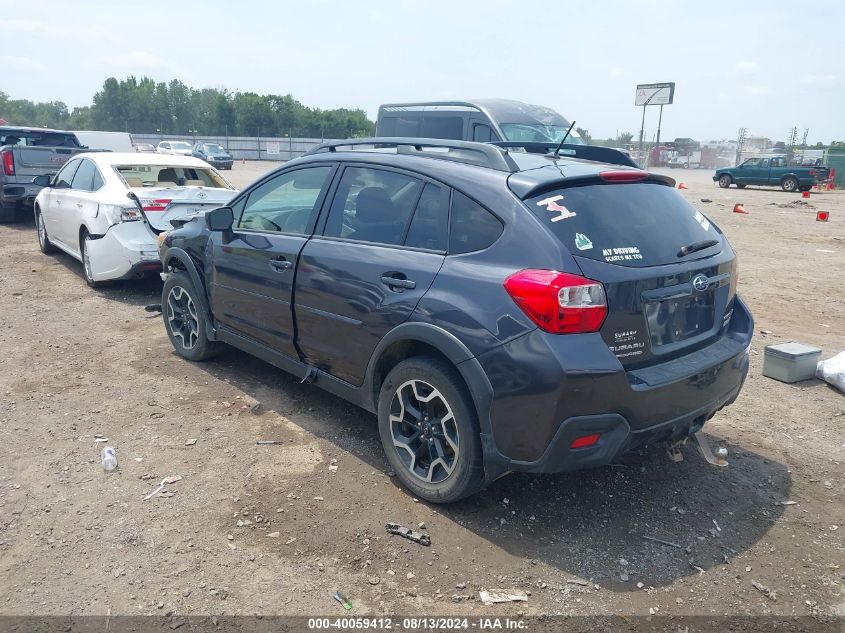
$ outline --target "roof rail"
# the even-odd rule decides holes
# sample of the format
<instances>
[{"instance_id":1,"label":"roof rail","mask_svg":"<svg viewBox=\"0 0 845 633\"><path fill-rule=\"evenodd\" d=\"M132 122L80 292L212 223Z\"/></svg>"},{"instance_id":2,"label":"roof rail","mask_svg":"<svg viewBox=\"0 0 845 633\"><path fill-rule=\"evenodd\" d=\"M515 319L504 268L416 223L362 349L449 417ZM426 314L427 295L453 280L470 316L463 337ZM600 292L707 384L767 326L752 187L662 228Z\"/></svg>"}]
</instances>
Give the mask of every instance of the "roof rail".
<instances>
[{"instance_id":1,"label":"roof rail","mask_svg":"<svg viewBox=\"0 0 845 633\"><path fill-rule=\"evenodd\" d=\"M640 168L631 157L616 149L601 146L574 144L561 144L557 157L553 154L558 148L558 143L550 142L494 142L490 144L505 148L521 148L526 152L546 155L550 158L567 157L605 163L622 165L636 168Z\"/></svg>"},{"instance_id":2,"label":"roof rail","mask_svg":"<svg viewBox=\"0 0 845 633\"><path fill-rule=\"evenodd\" d=\"M326 142L308 151L307 155L326 152L336 152L338 148L370 145L376 148L395 147L398 154L405 154L475 165L507 172L516 172L520 169L509 155L507 149L487 143L421 138L383 137L372 137ZM429 149L445 149L449 151L425 151Z\"/></svg>"}]
</instances>

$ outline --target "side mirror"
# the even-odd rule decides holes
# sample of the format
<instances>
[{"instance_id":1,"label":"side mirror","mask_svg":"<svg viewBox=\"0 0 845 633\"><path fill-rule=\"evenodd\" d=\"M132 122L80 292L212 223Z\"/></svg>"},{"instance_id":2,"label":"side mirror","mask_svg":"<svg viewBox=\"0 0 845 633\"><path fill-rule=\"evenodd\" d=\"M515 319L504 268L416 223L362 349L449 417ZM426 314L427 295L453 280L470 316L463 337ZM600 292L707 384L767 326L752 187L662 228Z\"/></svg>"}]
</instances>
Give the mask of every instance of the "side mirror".
<instances>
[{"instance_id":1,"label":"side mirror","mask_svg":"<svg viewBox=\"0 0 845 633\"><path fill-rule=\"evenodd\" d=\"M206 213L205 218L207 228L211 231L231 231L234 219L232 207L226 206L214 209Z\"/></svg>"},{"instance_id":2,"label":"side mirror","mask_svg":"<svg viewBox=\"0 0 845 633\"><path fill-rule=\"evenodd\" d=\"M52 180L52 176L48 174L43 174L37 176L33 178L32 183L42 187L46 187L50 186Z\"/></svg>"}]
</instances>

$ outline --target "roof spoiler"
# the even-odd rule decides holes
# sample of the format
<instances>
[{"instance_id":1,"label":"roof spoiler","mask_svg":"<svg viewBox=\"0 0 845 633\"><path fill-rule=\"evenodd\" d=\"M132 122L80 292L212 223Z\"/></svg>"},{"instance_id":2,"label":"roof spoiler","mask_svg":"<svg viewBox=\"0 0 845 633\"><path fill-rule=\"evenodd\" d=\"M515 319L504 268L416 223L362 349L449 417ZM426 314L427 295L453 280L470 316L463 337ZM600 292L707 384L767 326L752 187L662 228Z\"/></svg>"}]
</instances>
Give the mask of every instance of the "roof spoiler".
<instances>
[{"instance_id":1,"label":"roof spoiler","mask_svg":"<svg viewBox=\"0 0 845 633\"><path fill-rule=\"evenodd\" d=\"M574 144L560 144L552 142L493 142L490 144L507 149L520 149L525 152L545 155L551 158L566 157L597 162L621 165L640 169L631 157L618 150L602 146ZM556 157L554 152L559 148Z\"/></svg>"},{"instance_id":2,"label":"roof spoiler","mask_svg":"<svg viewBox=\"0 0 845 633\"><path fill-rule=\"evenodd\" d=\"M421 138L383 137L349 139L323 143L307 152L307 155L328 152L336 152L338 148L369 146L373 149L388 148L395 148L397 153L412 155L486 167L500 171L511 172L519 171L519 168L509 155L506 148L487 143Z\"/></svg>"}]
</instances>

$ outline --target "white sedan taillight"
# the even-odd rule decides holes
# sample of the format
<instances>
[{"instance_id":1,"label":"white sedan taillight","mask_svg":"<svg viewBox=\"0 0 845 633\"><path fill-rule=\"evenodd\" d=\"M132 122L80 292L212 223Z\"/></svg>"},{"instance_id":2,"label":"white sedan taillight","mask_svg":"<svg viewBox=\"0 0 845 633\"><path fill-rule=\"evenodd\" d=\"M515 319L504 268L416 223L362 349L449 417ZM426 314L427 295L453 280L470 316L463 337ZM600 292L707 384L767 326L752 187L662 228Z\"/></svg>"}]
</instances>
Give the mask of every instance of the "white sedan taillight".
<instances>
[{"instance_id":1,"label":"white sedan taillight","mask_svg":"<svg viewBox=\"0 0 845 633\"><path fill-rule=\"evenodd\" d=\"M106 217L111 225L114 225L123 222L137 221L142 219L140 211L136 206L112 205L103 205Z\"/></svg>"}]
</instances>

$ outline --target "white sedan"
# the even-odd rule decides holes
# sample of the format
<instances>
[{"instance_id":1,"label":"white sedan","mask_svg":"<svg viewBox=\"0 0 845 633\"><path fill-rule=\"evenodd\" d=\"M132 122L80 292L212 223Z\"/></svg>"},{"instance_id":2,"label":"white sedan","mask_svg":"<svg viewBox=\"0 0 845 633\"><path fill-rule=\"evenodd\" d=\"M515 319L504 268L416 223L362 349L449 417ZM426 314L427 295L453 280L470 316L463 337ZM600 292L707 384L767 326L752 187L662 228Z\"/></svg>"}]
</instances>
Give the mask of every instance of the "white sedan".
<instances>
[{"instance_id":1,"label":"white sedan","mask_svg":"<svg viewBox=\"0 0 845 633\"><path fill-rule=\"evenodd\" d=\"M147 272L160 270L156 239L159 233L172 229L171 220L185 218L204 210L225 205L238 193L221 174L202 160L190 157L129 153L96 152L75 155L49 182L37 182L45 185L36 198L34 208L40 248L45 254L59 248L82 262L86 281L93 287L112 280L142 277ZM50 178L43 175L36 180Z\"/></svg>"},{"instance_id":2,"label":"white sedan","mask_svg":"<svg viewBox=\"0 0 845 633\"><path fill-rule=\"evenodd\" d=\"M158 144L156 151L162 154L192 156L192 146L190 143L182 141L163 141Z\"/></svg>"}]
</instances>

